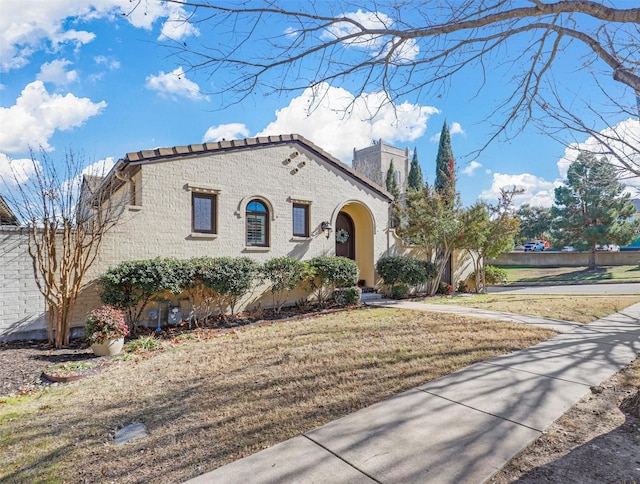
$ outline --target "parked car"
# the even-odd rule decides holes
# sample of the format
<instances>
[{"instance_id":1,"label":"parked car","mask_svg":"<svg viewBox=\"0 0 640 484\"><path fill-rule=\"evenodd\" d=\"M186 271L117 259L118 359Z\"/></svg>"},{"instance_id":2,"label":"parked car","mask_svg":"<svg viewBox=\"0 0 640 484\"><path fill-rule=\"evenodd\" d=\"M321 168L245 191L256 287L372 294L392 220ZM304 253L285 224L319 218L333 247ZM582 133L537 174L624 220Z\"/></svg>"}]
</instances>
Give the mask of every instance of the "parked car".
<instances>
[{"instance_id":1,"label":"parked car","mask_svg":"<svg viewBox=\"0 0 640 484\"><path fill-rule=\"evenodd\" d=\"M620 251L620 247L618 245L612 244L608 244L604 245L596 245L596 247L595 247L597 251L618 252Z\"/></svg>"},{"instance_id":2,"label":"parked car","mask_svg":"<svg viewBox=\"0 0 640 484\"><path fill-rule=\"evenodd\" d=\"M565 246L560 250L563 252L575 252L578 250L571 246Z\"/></svg>"},{"instance_id":3,"label":"parked car","mask_svg":"<svg viewBox=\"0 0 640 484\"><path fill-rule=\"evenodd\" d=\"M545 245L544 241L537 240L535 241L531 241L525 242L524 246L524 250L525 252L530 251L544 251L545 249Z\"/></svg>"}]
</instances>

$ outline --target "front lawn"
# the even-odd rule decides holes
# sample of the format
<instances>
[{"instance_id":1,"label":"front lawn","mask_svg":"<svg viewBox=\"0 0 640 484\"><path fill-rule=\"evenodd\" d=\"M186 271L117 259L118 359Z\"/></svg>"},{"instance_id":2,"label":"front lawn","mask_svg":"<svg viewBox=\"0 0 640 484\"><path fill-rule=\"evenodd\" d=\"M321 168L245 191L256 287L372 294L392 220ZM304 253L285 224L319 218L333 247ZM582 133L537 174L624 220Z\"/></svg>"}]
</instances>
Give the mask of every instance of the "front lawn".
<instances>
[{"instance_id":1,"label":"front lawn","mask_svg":"<svg viewBox=\"0 0 640 484\"><path fill-rule=\"evenodd\" d=\"M507 293L491 293L482 295L464 295L447 298L426 298L424 302L467 306L476 308L530 315L583 323L588 323L619 311L633 304L640 302L640 295L570 295L566 294L544 295L511 294Z\"/></svg>"},{"instance_id":2,"label":"front lawn","mask_svg":"<svg viewBox=\"0 0 640 484\"><path fill-rule=\"evenodd\" d=\"M523 348L552 336L553 331L524 325L480 320L460 316L378 308L353 310L236 331L206 340L175 341L173 345L148 357L122 362L119 366L91 378L23 397L0 400L0 482L180 482L282 441L405 390L490 357ZM127 424L144 422L150 436L121 445L114 445L114 433ZM205 337L206 331L193 336Z\"/></svg>"},{"instance_id":3,"label":"front lawn","mask_svg":"<svg viewBox=\"0 0 640 484\"><path fill-rule=\"evenodd\" d=\"M640 267L637 265L625 265L621 266L602 266L593 271L587 270L586 266L580 267L534 267L512 266L497 266L507 272L507 281L510 283L577 283L583 282L588 283L594 283L610 281L625 282L631 282L640 281Z\"/></svg>"}]
</instances>

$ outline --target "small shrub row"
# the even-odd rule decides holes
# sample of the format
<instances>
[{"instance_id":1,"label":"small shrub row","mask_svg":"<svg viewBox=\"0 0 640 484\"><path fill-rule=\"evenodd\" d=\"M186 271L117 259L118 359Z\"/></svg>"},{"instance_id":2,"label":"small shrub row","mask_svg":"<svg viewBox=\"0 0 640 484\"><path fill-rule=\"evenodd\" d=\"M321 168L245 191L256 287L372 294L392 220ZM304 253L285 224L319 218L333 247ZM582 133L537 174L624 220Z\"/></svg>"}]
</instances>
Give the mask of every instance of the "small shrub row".
<instances>
[{"instance_id":1,"label":"small shrub row","mask_svg":"<svg viewBox=\"0 0 640 484\"><path fill-rule=\"evenodd\" d=\"M433 262L419 259L408 256L387 256L379 259L376 265L376 269L383 281L389 288L388 292L391 297L395 299L404 299L408 296L412 288L425 284L437 276L437 267Z\"/></svg>"},{"instance_id":2,"label":"small shrub row","mask_svg":"<svg viewBox=\"0 0 640 484\"><path fill-rule=\"evenodd\" d=\"M359 273L356 261L341 257L320 256L307 261L301 261L288 257L276 257L261 265L249 257L201 257L184 260L165 258L124 262L108 270L99 280L102 289L100 297L103 303L123 310L130 326L135 327L139 321L145 306L153 300L166 293L185 296L191 301L193 310L198 319L206 319L214 314L226 315L229 311L235 316L239 301L259 283L269 282L275 312L279 312L293 290L303 288L313 293L319 304L325 304L338 288L348 288L357 285ZM347 304L355 304L356 293L359 301L359 292L344 293L340 300Z\"/></svg>"}]
</instances>

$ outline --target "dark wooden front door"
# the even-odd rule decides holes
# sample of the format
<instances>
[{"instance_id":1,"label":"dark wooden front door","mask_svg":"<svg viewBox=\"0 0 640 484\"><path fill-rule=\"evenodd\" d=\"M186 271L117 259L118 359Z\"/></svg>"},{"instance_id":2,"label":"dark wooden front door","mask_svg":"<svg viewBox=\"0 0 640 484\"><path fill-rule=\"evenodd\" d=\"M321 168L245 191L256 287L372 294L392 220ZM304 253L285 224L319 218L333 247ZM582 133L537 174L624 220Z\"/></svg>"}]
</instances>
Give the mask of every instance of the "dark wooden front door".
<instances>
[{"instance_id":1,"label":"dark wooden front door","mask_svg":"<svg viewBox=\"0 0 640 484\"><path fill-rule=\"evenodd\" d=\"M336 256L340 256L355 260L355 229L353 220L349 215L343 212L340 212L337 217L335 230L335 248Z\"/></svg>"}]
</instances>

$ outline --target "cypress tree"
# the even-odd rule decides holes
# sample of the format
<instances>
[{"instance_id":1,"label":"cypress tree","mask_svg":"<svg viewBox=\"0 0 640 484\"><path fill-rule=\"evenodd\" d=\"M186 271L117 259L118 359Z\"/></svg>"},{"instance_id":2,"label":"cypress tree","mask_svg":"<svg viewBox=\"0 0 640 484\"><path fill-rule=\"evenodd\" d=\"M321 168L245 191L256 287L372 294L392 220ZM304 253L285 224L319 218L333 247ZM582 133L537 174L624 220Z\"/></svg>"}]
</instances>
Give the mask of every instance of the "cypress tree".
<instances>
[{"instance_id":1,"label":"cypress tree","mask_svg":"<svg viewBox=\"0 0 640 484\"><path fill-rule=\"evenodd\" d=\"M414 149L413 157L410 166L410 170L408 176L408 190L417 191L423 189L424 185L424 181L422 172L418 161L417 148Z\"/></svg>"},{"instance_id":2,"label":"cypress tree","mask_svg":"<svg viewBox=\"0 0 640 484\"><path fill-rule=\"evenodd\" d=\"M436 174L434 186L435 190L443 196L452 200L455 196L455 162L451 146L450 134L446 119L441 132L438 152L436 162Z\"/></svg>"},{"instance_id":3,"label":"cypress tree","mask_svg":"<svg viewBox=\"0 0 640 484\"><path fill-rule=\"evenodd\" d=\"M392 160L391 160L389 168L386 175L386 189L394 198L397 202L400 198L400 189L396 178L394 165Z\"/></svg>"}]
</instances>

